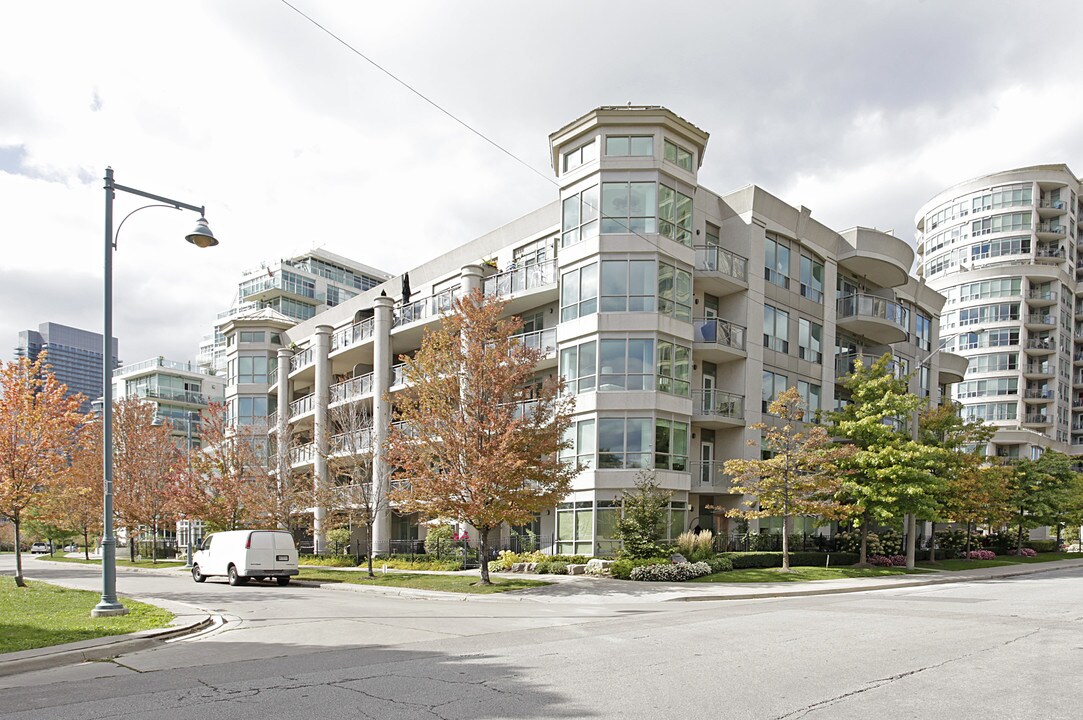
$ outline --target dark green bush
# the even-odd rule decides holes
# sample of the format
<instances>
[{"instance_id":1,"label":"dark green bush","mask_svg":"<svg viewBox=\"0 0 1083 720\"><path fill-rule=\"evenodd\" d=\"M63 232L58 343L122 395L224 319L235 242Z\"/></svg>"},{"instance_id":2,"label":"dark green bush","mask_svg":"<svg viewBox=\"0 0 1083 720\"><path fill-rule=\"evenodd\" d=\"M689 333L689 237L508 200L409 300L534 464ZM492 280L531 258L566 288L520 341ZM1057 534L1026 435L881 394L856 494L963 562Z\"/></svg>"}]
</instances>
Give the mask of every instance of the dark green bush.
<instances>
[{"instance_id":1,"label":"dark green bush","mask_svg":"<svg viewBox=\"0 0 1083 720\"><path fill-rule=\"evenodd\" d=\"M550 574L550 562L546 561L536 563L535 573L540 574Z\"/></svg>"},{"instance_id":2,"label":"dark green bush","mask_svg":"<svg viewBox=\"0 0 1083 720\"><path fill-rule=\"evenodd\" d=\"M559 575L563 575L567 574L567 569L568 563L560 561L554 561L549 563L549 567L548 570L549 574Z\"/></svg>"},{"instance_id":3,"label":"dark green bush","mask_svg":"<svg viewBox=\"0 0 1083 720\"><path fill-rule=\"evenodd\" d=\"M1024 542L1024 547L1028 547L1040 553L1049 552L1055 552L1058 550L1055 538L1047 540L1028 540Z\"/></svg>"},{"instance_id":4,"label":"dark green bush","mask_svg":"<svg viewBox=\"0 0 1083 720\"><path fill-rule=\"evenodd\" d=\"M732 561L728 558L716 555L705 560L710 567L712 573L726 572L734 570Z\"/></svg>"},{"instance_id":5,"label":"dark green bush","mask_svg":"<svg viewBox=\"0 0 1083 720\"><path fill-rule=\"evenodd\" d=\"M733 569L782 567L782 552L728 552L718 556L731 560ZM855 564L858 559L857 554L845 552L826 553L818 552L790 552L790 566L825 566L829 557L832 566L851 565Z\"/></svg>"},{"instance_id":6,"label":"dark green bush","mask_svg":"<svg viewBox=\"0 0 1083 720\"><path fill-rule=\"evenodd\" d=\"M654 564L664 564L670 562L668 557L656 557L654 558L644 558L638 559L624 558L616 560L610 565L610 574L615 578L629 580L632 569L636 567Z\"/></svg>"}]
</instances>

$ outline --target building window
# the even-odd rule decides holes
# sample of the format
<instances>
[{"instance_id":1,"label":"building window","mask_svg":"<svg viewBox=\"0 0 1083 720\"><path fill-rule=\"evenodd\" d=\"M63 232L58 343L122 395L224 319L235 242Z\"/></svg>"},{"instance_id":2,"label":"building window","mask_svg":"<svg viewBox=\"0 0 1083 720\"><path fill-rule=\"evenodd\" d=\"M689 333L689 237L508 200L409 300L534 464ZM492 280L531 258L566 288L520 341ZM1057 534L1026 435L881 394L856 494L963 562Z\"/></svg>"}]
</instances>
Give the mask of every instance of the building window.
<instances>
[{"instance_id":1,"label":"building window","mask_svg":"<svg viewBox=\"0 0 1083 720\"><path fill-rule=\"evenodd\" d=\"M823 264L806 256L802 255L800 259L800 295L817 303L823 303L824 279L824 268Z\"/></svg>"},{"instance_id":2,"label":"building window","mask_svg":"<svg viewBox=\"0 0 1083 720\"><path fill-rule=\"evenodd\" d=\"M1030 236L1013 236L978 243L971 245L969 254L971 261L975 261L1010 255L1028 254L1031 249ZM966 259L965 248L961 259Z\"/></svg>"},{"instance_id":3,"label":"building window","mask_svg":"<svg viewBox=\"0 0 1083 720\"><path fill-rule=\"evenodd\" d=\"M608 182L602 184L602 219L601 232L609 234L630 233L657 233L656 217L657 207L657 185L653 182Z\"/></svg>"},{"instance_id":4,"label":"building window","mask_svg":"<svg viewBox=\"0 0 1083 720\"><path fill-rule=\"evenodd\" d=\"M762 374L762 412L767 413L770 405L779 395L787 389L787 376L765 370Z\"/></svg>"},{"instance_id":5,"label":"building window","mask_svg":"<svg viewBox=\"0 0 1083 720\"><path fill-rule=\"evenodd\" d=\"M658 346L657 377L657 386L660 391L684 397L689 397L690 393L691 352L690 348L665 341L659 341Z\"/></svg>"},{"instance_id":6,"label":"building window","mask_svg":"<svg viewBox=\"0 0 1083 720\"><path fill-rule=\"evenodd\" d=\"M955 387L955 398L960 399L988 396L1018 395L1018 378L1012 378L999 378L975 380L958 383Z\"/></svg>"},{"instance_id":7,"label":"building window","mask_svg":"<svg viewBox=\"0 0 1083 720\"><path fill-rule=\"evenodd\" d=\"M969 357L970 361L966 370L966 374L982 373L1017 370L1019 353L993 353L974 356Z\"/></svg>"},{"instance_id":8,"label":"building window","mask_svg":"<svg viewBox=\"0 0 1083 720\"><path fill-rule=\"evenodd\" d=\"M565 198L562 204L562 225L561 246L565 247L576 244L582 240L596 236L598 232L598 211L599 207L598 186L594 185Z\"/></svg>"},{"instance_id":9,"label":"building window","mask_svg":"<svg viewBox=\"0 0 1083 720\"><path fill-rule=\"evenodd\" d=\"M592 263L562 275L561 290L561 321L567 321L596 313L598 308L598 263Z\"/></svg>"},{"instance_id":10,"label":"building window","mask_svg":"<svg viewBox=\"0 0 1083 720\"><path fill-rule=\"evenodd\" d=\"M931 350L931 336L932 332L931 319L917 311L915 314L915 344L921 349L927 351Z\"/></svg>"},{"instance_id":11,"label":"building window","mask_svg":"<svg viewBox=\"0 0 1083 720\"><path fill-rule=\"evenodd\" d=\"M799 358L816 363L822 363L822 326L804 318L799 318Z\"/></svg>"},{"instance_id":12,"label":"building window","mask_svg":"<svg viewBox=\"0 0 1083 720\"><path fill-rule=\"evenodd\" d=\"M239 343L263 343L267 334L263 331L239 331Z\"/></svg>"},{"instance_id":13,"label":"building window","mask_svg":"<svg viewBox=\"0 0 1083 720\"><path fill-rule=\"evenodd\" d=\"M788 354L788 327L789 317L788 313L765 304L764 307L763 342L765 348Z\"/></svg>"},{"instance_id":14,"label":"building window","mask_svg":"<svg viewBox=\"0 0 1083 720\"><path fill-rule=\"evenodd\" d=\"M998 303L1000 304L987 305L959 310L958 319L958 325L963 326L992 322L1000 322L1019 319L1020 303Z\"/></svg>"},{"instance_id":15,"label":"building window","mask_svg":"<svg viewBox=\"0 0 1083 720\"><path fill-rule=\"evenodd\" d=\"M557 532L557 553L562 554L577 554L592 555L593 529L593 501L580 501L562 503L558 505L556 518Z\"/></svg>"},{"instance_id":16,"label":"building window","mask_svg":"<svg viewBox=\"0 0 1083 720\"><path fill-rule=\"evenodd\" d=\"M281 273L282 289L288 292L308 298L315 298L315 282L312 280L282 269Z\"/></svg>"},{"instance_id":17,"label":"building window","mask_svg":"<svg viewBox=\"0 0 1083 720\"><path fill-rule=\"evenodd\" d=\"M596 386L596 343L592 341L561 349L560 373L564 378L570 392L581 393L594 390Z\"/></svg>"},{"instance_id":18,"label":"building window","mask_svg":"<svg viewBox=\"0 0 1083 720\"><path fill-rule=\"evenodd\" d=\"M964 405L961 412L963 419L967 420L977 418L988 421L1005 420L1015 420L1017 417L1018 403L1012 402L1010 403L983 403L968 405Z\"/></svg>"},{"instance_id":19,"label":"building window","mask_svg":"<svg viewBox=\"0 0 1083 720\"><path fill-rule=\"evenodd\" d=\"M658 211L660 234L684 245L691 246L692 237L693 201L691 197L660 183Z\"/></svg>"},{"instance_id":20,"label":"building window","mask_svg":"<svg viewBox=\"0 0 1083 720\"><path fill-rule=\"evenodd\" d=\"M598 363L599 367L598 386L599 390L651 390L653 385L653 373L654 341L650 339L601 339L600 343Z\"/></svg>"},{"instance_id":21,"label":"building window","mask_svg":"<svg viewBox=\"0 0 1083 720\"><path fill-rule=\"evenodd\" d=\"M267 384L268 360L267 355L242 355L229 361L227 372L230 384L256 383Z\"/></svg>"},{"instance_id":22,"label":"building window","mask_svg":"<svg viewBox=\"0 0 1083 720\"><path fill-rule=\"evenodd\" d=\"M582 165L597 159L597 145L595 139L573 150L564 153L563 158L563 171L568 172L577 168Z\"/></svg>"},{"instance_id":23,"label":"building window","mask_svg":"<svg viewBox=\"0 0 1083 720\"><path fill-rule=\"evenodd\" d=\"M605 152L607 156L635 156L644 157L653 156L653 135L643 136L607 136Z\"/></svg>"},{"instance_id":24,"label":"building window","mask_svg":"<svg viewBox=\"0 0 1083 720\"><path fill-rule=\"evenodd\" d=\"M691 173L692 171L692 153L688 150L668 140L664 140L664 159Z\"/></svg>"},{"instance_id":25,"label":"building window","mask_svg":"<svg viewBox=\"0 0 1083 720\"><path fill-rule=\"evenodd\" d=\"M821 386L801 380L797 381L797 389L803 403L805 411L804 420L811 422L816 422L821 408Z\"/></svg>"},{"instance_id":26,"label":"building window","mask_svg":"<svg viewBox=\"0 0 1083 720\"><path fill-rule=\"evenodd\" d=\"M597 430L598 469L614 469L618 468L645 469L651 467L651 418L598 418Z\"/></svg>"},{"instance_id":27,"label":"building window","mask_svg":"<svg viewBox=\"0 0 1083 720\"><path fill-rule=\"evenodd\" d=\"M595 419L587 419L570 423L565 433L565 440L571 445L561 451L561 458L568 463L574 462L584 469L588 469L594 466L596 445Z\"/></svg>"},{"instance_id":28,"label":"building window","mask_svg":"<svg viewBox=\"0 0 1083 720\"><path fill-rule=\"evenodd\" d=\"M659 263L658 278L658 292L659 312L685 322L691 322L692 288L692 277L690 272L666 263Z\"/></svg>"},{"instance_id":29,"label":"building window","mask_svg":"<svg viewBox=\"0 0 1083 720\"><path fill-rule=\"evenodd\" d=\"M688 439L689 427L687 423L658 418L655 423L655 451L654 468L659 469L666 469L678 471L688 471Z\"/></svg>"},{"instance_id":30,"label":"building window","mask_svg":"<svg viewBox=\"0 0 1083 720\"><path fill-rule=\"evenodd\" d=\"M767 237L765 244L765 279L769 282L780 287L789 289L790 248L772 237Z\"/></svg>"},{"instance_id":31,"label":"building window","mask_svg":"<svg viewBox=\"0 0 1083 720\"><path fill-rule=\"evenodd\" d=\"M974 236L992 233L1023 230L1031 228L1032 216L1030 212L1017 212L998 215L972 221L971 234Z\"/></svg>"},{"instance_id":32,"label":"building window","mask_svg":"<svg viewBox=\"0 0 1083 720\"><path fill-rule=\"evenodd\" d=\"M657 291L656 272L656 262L652 260L608 260L601 263L601 289L600 312L652 312L656 310L656 295Z\"/></svg>"}]
</instances>

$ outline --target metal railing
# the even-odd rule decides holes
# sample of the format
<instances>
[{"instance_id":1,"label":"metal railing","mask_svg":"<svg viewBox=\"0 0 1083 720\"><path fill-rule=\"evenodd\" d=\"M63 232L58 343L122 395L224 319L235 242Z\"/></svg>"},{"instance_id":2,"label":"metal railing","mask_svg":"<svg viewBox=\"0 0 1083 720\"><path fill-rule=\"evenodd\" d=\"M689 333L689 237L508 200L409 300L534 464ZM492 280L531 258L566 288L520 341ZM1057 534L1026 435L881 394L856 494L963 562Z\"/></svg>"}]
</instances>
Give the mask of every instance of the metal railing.
<instances>
[{"instance_id":1,"label":"metal railing","mask_svg":"<svg viewBox=\"0 0 1083 720\"><path fill-rule=\"evenodd\" d=\"M430 317L438 317L443 314L451 312L454 302L460 291L460 287L456 286L431 296L414 301L397 309L393 319L392 326L397 327Z\"/></svg>"},{"instance_id":2,"label":"metal railing","mask_svg":"<svg viewBox=\"0 0 1083 720\"><path fill-rule=\"evenodd\" d=\"M333 403L357 399L373 392L373 374L372 372L342 381L331 386L330 391L330 402Z\"/></svg>"},{"instance_id":3,"label":"metal railing","mask_svg":"<svg viewBox=\"0 0 1083 720\"><path fill-rule=\"evenodd\" d=\"M908 329L909 310L898 303L888 299L868 294L856 293L839 298L837 302L837 311L840 319L854 317L868 317L886 320L895 324L904 330Z\"/></svg>"},{"instance_id":4,"label":"metal railing","mask_svg":"<svg viewBox=\"0 0 1083 720\"><path fill-rule=\"evenodd\" d=\"M1054 338L1028 338L1026 342L1025 347L1029 349L1050 349L1052 350L1056 347Z\"/></svg>"},{"instance_id":5,"label":"metal railing","mask_svg":"<svg viewBox=\"0 0 1083 720\"><path fill-rule=\"evenodd\" d=\"M115 368L111 374L115 377L123 375L132 374L153 368L160 368L195 373L202 375L212 375L214 374L201 369L194 363L190 361L183 362L168 360L162 357L158 357Z\"/></svg>"},{"instance_id":6,"label":"metal railing","mask_svg":"<svg viewBox=\"0 0 1083 720\"><path fill-rule=\"evenodd\" d=\"M1055 366L1049 363L1028 363L1025 367L1025 372L1031 374L1055 374Z\"/></svg>"},{"instance_id":7,"label":"metal railing","mask_svg":"<svg viewBox=\"0 0 1083 720\"><path fill-rule=\"evenodd\" d=\"M330 451L337 454L360 453L371 451L373 444L373 428L369 427L349 433L340 433L332 436L330 440Z\"/></svg>"},{"instance_id":8,"label":"metal railing","mask_svg":"<svg viewBox=\"0 0 1083 720\"><path fill-rule=\"evenodd\" d=\"M528 348L541 350L546 355L553 353L556 349L556 328L547 328L541 330L514 335L511 339L519 342L523 344Z\"/></svg>"},{"instance_id":9,"label":"metal railing","mask_svg":"<svg viewBox=\"0 0 1083 720\"><path fill-rule=\"evenodd\" d=\"M1045 313L1031 313L1026 316L1025 322L1031 324L1054 325L1058 324L1055 315Z\"/></svg>"},{"instance_id":10,"label":"metal railing","mask_svg":"<svg viewBox=\"0 0 1083 720\"><path fill-rule=\"evenodd\" d=\"M740 350L745 350L746 344L746 328L737 324L717 318L698 318L693 320L694 332L694 341L702 343L712 343Z\"/></svg>"},{"instance_id":11,"label":"metal railing","mask_svg":"<svg viewBox=\"0 0 1083 720\"><path fill-rule=\"evenodd\" d=\"M1024 416L1024 423L1031 424L1052 424L1052 417L1043 413L1029 413Z\"/></svg>"},{"instance_id":12,"label":"metal railing","mask_svg":"<svg viewBox=\"0 0 1083 720\"><path fill-rule=\"evenodd\" d=\"M1036 249L1036 258L1064 258L1066 254L1065 248L1061 246L1038 245Z\"/></svg>"},{"instance_id":13,"label":"metal railing","mask_svg":"<svg viewBox=\"0 0 1083 720\"><path fill-rule=\"evenodd\" d=\"M1053 393L1051 389L1045 388L1026 388L1024 392L1024 398L1048 399L1052 399Z\"/></svg>"},{"instance_id":14,"label":"metal railing","mask_svg":"<svg viewBox=\"0 0 1083 720\"><path fill-rule=\"evenodd\" d=\"M314 348L309 347L290 358L290 367L291 373L310 364L314 361Z\"/></svg>"},{"instance_id":15,"label":"metal railing","mask_svg":"<svg viewBox=\"0 0 1083 720\"><path fill-rule=\"evenodd\" d=\"M312 412L315 408L315 397L314 392L310 394L290 402L289 407L290 413L290 417L293 418L305 413Z\"/></svg>"},{"instance_id":16,"label":"metal railing","mask_svg":"<svg viewBox=\"0 0 1083 720\"><path fill-rule=\"evenodd\" d=\"M836 376L840 377L847 375L852 374L856 366L856 361L860 360L866 369L880 358L860 353L845 353L836 355L835 362ZM893 359L887 364L887 369L894 378L900 380L905 379L907 374L901 362L897 359Z\"/></svg>"},{"instance_id":17,"label":"metal railing","mask_svg":"<svg viewBox=\"0 0 1083 720\"><path fill-rule=\"evenodd\" d=\"M372 336L373 332L374 322L373 318L366 318L353 324L348 327L337 331L332 334L331 343L331 349L332 351L344 348L357 343Z\"/></svg>"},{"instance_id":18,"label":"metal railing","mask_svg":"<svg viewBox=\"0 0 1083 720\"><path fill-rule=\"evenodd\" d=\"M696 389L692 391L693 407L693 414L715 416L737 419L744 419L744 396L715 389Z\"/></svg>"},{"instance_id":19,"label":"metal railing","mask_svg":"<svg viewBox=\"0 0 1083 720\"><path fill-rule=\"evenodd\" d=\"M695 254L695 270L702 272L715 272L743 282L747 282L748 259L716 245L700 245L694 246Z\"/></svg>"},{"instance_id":20,"label":"metal railing","mask_svg":"<svg viewBox=\"0 0 1083 720\"><path fill-rule=\"evenodd\" d=\"M293 465L309 463L314 462L317 453L315 444L310 442L296 446L290 450L290 460Z\"/></svg>"},{"instance_id":21,"label":"metal railing","mask_svg":"<svg viewBox=\"0 0 1083 720\"><path fill-rule=\"evenodd\" d=\"M485 295L497 297L509 296L521 291L555 285L557 280L556 273L556 260L551 260L540 263L532 264L520 268L510 269L485 278L483 286Z\"/></svg>"},{"instance_id":22,"label":"metal railing","mask_svg":"<svg viewBox=\"0 0 1083 720\"><path fill-rule=\"evenodd\" d=\"M161 399L192 404L207 405L205 397L202 393L180 390L175 390L164 388L147 387L138 389L135 395L142 397Z\"/></svg>"},{"instance_id":23,"label":"metal railing","mask_svg":"<svg viewBox=\"0 0 1083 720\"><path fill-rule=\"evenodd\" d=\"M732 477L724 473L724 461L718 460L709 461L699 460L692 460L689 464L691 479L691 490L698 491L707 488L720 492L728 492L732 481Z\"/></svg>"}]
</instances>

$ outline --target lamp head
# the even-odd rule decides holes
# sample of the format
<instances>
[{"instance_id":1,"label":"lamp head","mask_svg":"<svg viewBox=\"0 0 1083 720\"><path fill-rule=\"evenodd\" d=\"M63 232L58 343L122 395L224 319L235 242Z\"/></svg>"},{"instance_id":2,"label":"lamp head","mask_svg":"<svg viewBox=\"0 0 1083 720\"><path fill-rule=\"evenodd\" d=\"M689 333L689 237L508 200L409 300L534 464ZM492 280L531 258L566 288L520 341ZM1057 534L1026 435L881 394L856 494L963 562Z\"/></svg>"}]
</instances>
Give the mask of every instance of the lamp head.
<instances>
[{"instance_id":1,"label":"lamp head","mask_svg":"<svg viewBox=\"0 0 1083 720\"><path fill-rule=\"evenodd\" d=\"M186 235L185 240L200 248L212 247L220 243L213 235L209 227L205 217L200 217L194 229Z\"/></svg>"}]
</instances>

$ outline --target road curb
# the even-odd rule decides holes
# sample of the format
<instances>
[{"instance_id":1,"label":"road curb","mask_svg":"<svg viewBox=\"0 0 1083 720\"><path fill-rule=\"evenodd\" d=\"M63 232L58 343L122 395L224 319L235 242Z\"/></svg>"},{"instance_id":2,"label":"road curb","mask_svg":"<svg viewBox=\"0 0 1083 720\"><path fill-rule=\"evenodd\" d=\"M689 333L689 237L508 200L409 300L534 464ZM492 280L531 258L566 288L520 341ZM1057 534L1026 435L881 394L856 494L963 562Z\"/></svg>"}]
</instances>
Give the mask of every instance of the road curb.
<instances>
[{"instance_id":1,"label":"road curb","mask_svg":"<svg viewBox=\"0 0 1083 720\"><path fill-rule=\"evenodd\" d=\"M183 624L115 636L111 636L0 655L0 677L84 662L111 659L123 654L151 648L169 641L197 633L222 622L221 617L208 614Z\"/></svg>"}]
</instances>

